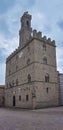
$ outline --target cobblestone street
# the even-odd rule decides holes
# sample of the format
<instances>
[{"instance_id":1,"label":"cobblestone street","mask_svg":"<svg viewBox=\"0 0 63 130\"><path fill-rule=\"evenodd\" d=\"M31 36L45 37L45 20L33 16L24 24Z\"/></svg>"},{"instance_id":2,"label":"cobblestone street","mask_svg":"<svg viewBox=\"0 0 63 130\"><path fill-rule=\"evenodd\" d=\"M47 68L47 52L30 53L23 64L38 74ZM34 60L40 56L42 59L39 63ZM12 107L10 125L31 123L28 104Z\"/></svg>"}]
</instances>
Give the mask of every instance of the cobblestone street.
<instances>
[{"instance_id":1,"label":"cobblestone street","mask_svg":"<svg viewBox=\"0 0 63 130\"><path fill-rule=\"evenodd\" d=\"M0 108L0 130L63 130L63 107L58 107L56 108L41 109L37 110L22 110L18 109Z\"/></svg>"}]
</instances>

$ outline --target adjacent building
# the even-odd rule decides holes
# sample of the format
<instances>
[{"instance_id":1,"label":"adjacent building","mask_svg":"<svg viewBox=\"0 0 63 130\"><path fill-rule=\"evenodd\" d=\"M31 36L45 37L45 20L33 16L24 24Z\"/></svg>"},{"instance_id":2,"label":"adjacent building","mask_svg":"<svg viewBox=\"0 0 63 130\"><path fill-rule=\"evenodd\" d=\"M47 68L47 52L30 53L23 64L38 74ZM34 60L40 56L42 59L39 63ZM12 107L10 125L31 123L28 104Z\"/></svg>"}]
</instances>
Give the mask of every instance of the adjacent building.
<instances>
[{"instance_id":1,"label":"adjacent building","mask_svg":"<svg viewBox=\"0 0 63 130\"><path fill-rule=\"evenodd\" d=\"M5 104L4 105L5 101L5 85L0 85L0 107L4 106Z\"/></svg>"},{"instance_id":2,"label":"adjacent building","mask_svg":"<svg viewBox=\"0 0 63 130\"><path fill-rule=\"evenodd\" d=\"M60 85L59 92L59 104L62 105L63 105L63 74L61 72L59 75L59 87Z\"/></svg>"},{"instance_id":3,"label":"adjacent building","mask_svg":"<svg viewBox=\"0 0 63 130\"><path fill-rule=\"evenodd\" d=\"M31 25L31 20L32 16L26 12L25 12L21 18L21 28L19 32L19 47L7 58L6 63L6 78L5 97L5 106L14 107L26 108L30 108L34 109L35 108L39 108L53 106L58 106L59 102L59 89L58 76L56 60L56 49L55 40L51 41L51 39L46 37L47 36L42 36L42 34L41 32L37 32L37 30L32 30Z\"/></svg>"}]
</instances>

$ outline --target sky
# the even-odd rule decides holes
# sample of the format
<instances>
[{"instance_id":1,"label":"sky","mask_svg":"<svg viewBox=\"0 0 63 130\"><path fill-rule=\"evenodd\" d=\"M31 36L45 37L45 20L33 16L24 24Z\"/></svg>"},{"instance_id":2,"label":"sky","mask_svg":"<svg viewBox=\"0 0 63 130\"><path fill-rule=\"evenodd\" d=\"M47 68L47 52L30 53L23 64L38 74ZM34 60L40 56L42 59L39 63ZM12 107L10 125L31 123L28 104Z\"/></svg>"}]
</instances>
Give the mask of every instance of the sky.
<instances>
[{"instance_id":1,"label":"sky","mask_svg":"<svg viewBox=\"0 0 63 130\"><path fill-rule=\"evenodd\" d=\"M51 39L56 41L56 47L57 65L57 70L61 73L63 73L63 0L0 0L0 84L5 84L5 80L6 66L6 58L18 47L19 43L19 30L21 25L20 24L20 18L23 14L24 12L28 11L32 16L32 28L34 29L38 29L36 30L41 31L43 36L46 35L47 37L51 37Z\"/></svg>"}]
</instances>

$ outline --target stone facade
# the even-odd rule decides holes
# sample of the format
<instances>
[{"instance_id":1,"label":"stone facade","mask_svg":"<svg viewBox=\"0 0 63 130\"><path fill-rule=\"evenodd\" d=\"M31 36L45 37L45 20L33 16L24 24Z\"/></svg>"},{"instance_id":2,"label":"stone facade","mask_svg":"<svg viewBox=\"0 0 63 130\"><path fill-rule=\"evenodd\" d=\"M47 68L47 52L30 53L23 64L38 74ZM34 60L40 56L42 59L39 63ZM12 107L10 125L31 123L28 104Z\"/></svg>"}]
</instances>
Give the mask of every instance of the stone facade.
<instances>
[{"instance_id":1,"label":"stone facade","mask_svg":"<svg viewBox=\"0 0 63 130\"><path fill-rule=\"evenodd\" d=\"M4 85L0 85L0 107L4 106L4 101L5 103L4 99L5 101L5 89L4 91L5 87Z\"/></svg>"},{"instance_id":2,"label":"stone facade","mask_svg":"<svg viewBox=\"0 0 63 130\"><path fill-rule=\"evenodd\" d=\"M58 78L58 74L56 66L56 49L55 40L51 41L51 39L46 37L46 36L43 37L41 32L37 32L36 30L32 30L31 25L31 15L26 12L25 12L22 17L21 20L21 28L19 32L19 47L7 58L6 63L6 78L5 97L5 105L8 106L12 107L13 106L23 108L39 108L53 106L58 106L59 102L59 89Z\"/></svg>"}]
</instances>

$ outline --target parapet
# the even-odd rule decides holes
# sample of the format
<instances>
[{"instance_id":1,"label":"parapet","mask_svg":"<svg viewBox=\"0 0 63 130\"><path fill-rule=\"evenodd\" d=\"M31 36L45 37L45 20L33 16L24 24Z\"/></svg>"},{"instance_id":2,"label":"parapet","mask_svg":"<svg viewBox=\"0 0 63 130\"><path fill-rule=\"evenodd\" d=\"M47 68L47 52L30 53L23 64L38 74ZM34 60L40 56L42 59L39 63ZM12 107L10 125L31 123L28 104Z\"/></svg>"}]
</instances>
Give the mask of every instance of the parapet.
<instances>
[{"instance_id":1,"label":"parapet","mask_svg":"<svg viewBox=\"0 0 63 130\"><path fill-rule=\"evenodd\" d=\"M51 38L46 38L48 37L44 36L42 38L42 42L43 40L46 44L47 43L51 45L54 45L55 47L55 40L52 41Z\"/></svg>"},{"instance_id":2,"label":"parapet","mask_svg":"<svg viewBox=\"0 0 63 130\"><path fill-rule=\"evenodd\" d=\"M42 37L42 33L39 31L38 33L37 30L33 30L33 37L36 38L41 39Z\"/></svg>"},{"instance_id":3,"label":"parapet","mask_svg":"<svg viewBox=\"0 0 63 130\"><path fill-rule=\"evenodd\" d=\"M47 41L48 43L55 46L55 40L52 41L51 38L48 38Z\"/></svg>"},{"instance_id":4,"label":"parapet","mask_svg":"<svg viewBox=\"0 0 63 130\"><path fill-rule=\"evenodd\" d=\"M45 36L42 37L42 33L39 31L38 33L36 29L35 28L32 32L32 38L37 38L35 39L41 40L46 43L49 44L56 46L55 45L55 40L52 41L51 38L48 38Z\"/></svg>"}]
</instances>

